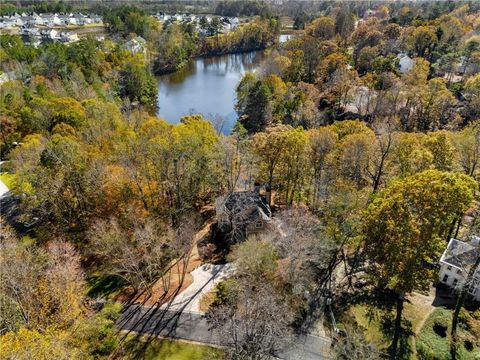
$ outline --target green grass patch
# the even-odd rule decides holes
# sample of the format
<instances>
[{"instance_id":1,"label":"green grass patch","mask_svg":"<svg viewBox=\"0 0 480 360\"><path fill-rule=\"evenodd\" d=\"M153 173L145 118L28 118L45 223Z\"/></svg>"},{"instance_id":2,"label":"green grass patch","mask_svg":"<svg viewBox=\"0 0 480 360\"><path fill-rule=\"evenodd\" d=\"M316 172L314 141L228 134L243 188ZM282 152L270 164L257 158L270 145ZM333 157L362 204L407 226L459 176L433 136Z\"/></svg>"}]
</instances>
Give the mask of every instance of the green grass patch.
<instances>
[{"instance_id":1,"label":"green grass patch","mask_svg":"<svg viewBox=\"0 0 480 360\"><path fill-rule=\"evenodd\" d=\"M122 278L114 275L92 274L87 280L88 286L89 286L87 294L88 296L93 298L102 297L108 297L116 294L127 285Z\"/></svg>"},{"instance_id":2,"label":"green grass patch","mask_svg":"<svg viewBox=\"0 0 480 360\"><path fill-rule=\"evenodd\" d=\"M156 338L146 342L145 338L129 337L124 345L125 359L136 359L140 358L144 360L192 360L223 359L222 350L208 346L195 344L179 341Z\"/></svg>"},{"instance_id":3,"label":"green grass patch","mask_svg":"<svg viewBox=\"0 0 480 360\"><path fill-rule=\"evenodd\" d=\"M386 353L391 344L393 338L394 328L395 311L389 307L385 301L380 301L382 298L365 298L364 300L352 305L339 317L338 325L342 324L347 329L352 327L352 326L361 330L366 341L372 344L380 351ZM402 330L398 346L399 352L398 359L410 359L412 356L412 332L411 323L403 315L402 326Z\"/></svg>"},{"instance_id":4,"label":"green grass patch","mask_svg":"<svg viewBox=\"0 0 480 360\"><path fill-rule=\"evenodd\" d=\"M417 336L417 356L419 360L450 360L450 337L452 314L452 310L444 308L439 308L434 310ZM480 359L480 350L479 343L480 335L476 326L475 320L466 312L462 312L457 330L459 338L457 355L457 359L462 360L475 360Z\"/></svg>"},{"instance_id":5,"label":"green grass patch","mask_svg":"<svg viewBox=\"0 0 480 360\"><path fill-rule=\"evenodd\" d=\"M351 307L349 311L356 323L365 330L364 333L365 337L368 341L373 343L380 348L385 348L389 345L389 341L384 333L382 324L382 320L386 314L386 312L380 309L372 307L363 304L359 304Z\"/></svg>"},{"instance_id":6,"label":"green grass patch","mask_svg":"<svg viewBox=\"0 0 480 360\"><path fill-rule=\"evenodd\" d=\"M0 176L1 181L10 189L11 189L15 186L16 176L15 174L7 173L2 173Z\"/></svg>"}]
</instances>

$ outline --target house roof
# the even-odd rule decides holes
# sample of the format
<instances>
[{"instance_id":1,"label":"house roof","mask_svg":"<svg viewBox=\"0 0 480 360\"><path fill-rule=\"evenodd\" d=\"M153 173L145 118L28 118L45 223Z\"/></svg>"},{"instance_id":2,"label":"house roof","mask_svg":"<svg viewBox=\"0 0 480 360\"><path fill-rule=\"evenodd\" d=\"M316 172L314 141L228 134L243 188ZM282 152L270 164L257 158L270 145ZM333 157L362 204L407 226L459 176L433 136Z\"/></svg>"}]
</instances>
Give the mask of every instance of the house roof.
<instances>
[{"instance_id":1,"label":"house roof","mask_svg":"<svg viewBox=\"0 0 480 360\"><path fill-rule=\"evenodd\" d=\"M455 239L451 239L449 243L440 260L440 261L458 268L463 269L466 265L473 264L479 255L478 248L469 243L465 242Z\"/></svg>"},{"instance_id":2,"label":"house roof","mask_svg":"<svg viewBox=\"0 0 480 360\"><path fill-rule=\"evenodd\" d=\"M225 206L229 211L239 212L246 208L255 208L261 212L257 213L262 217L265 216L269 218L271 215L271 211L269 206L267 200L256 191L242 191L240 192L234 192L227 196L225 200Z\"/></svg>"}]
</instances>

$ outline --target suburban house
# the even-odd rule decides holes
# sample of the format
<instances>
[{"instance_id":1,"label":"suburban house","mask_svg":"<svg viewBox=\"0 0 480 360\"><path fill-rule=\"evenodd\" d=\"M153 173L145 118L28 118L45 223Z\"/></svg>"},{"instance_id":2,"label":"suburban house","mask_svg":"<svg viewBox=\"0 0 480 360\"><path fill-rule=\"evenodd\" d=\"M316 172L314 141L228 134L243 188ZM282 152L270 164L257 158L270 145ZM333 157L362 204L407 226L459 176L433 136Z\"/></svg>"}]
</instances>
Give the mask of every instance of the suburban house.
<instances>
[{"instance_id":1,"label":"suburban house","mask_svg":"<svg viewBox=\"0 0 480 360\"><path fill-rule=\"evenodd\" d=\"M396 56L399 60L399 69L402 74L406 73L412 69L414 64L414 60L404 53L400 53Z\"/></svg>"},{"instance_id":2,"label":"suburban house","mask_svg":"<svg viewBox=\"0 0 480 360\"><path fill-rule=\"evenodd\" d=\"M146 41L146 40L139 36L137 36L126 42L123 46L125 49L133 53L134 54L143 53L145 54L147 50Z\"/></svg>"},{"instance_id":3,"label":"suburban house","mask_svg":"<svg viewBox=\"0 0 480 360\"><path fill-rule=\"evenodd\" d=\"M439 264L440 265L439 278L439 282L455 289L459 289L464 283L469 270L475 263L480 254L480 237L473 236L469 243L452 238L441 257ZM478 266L474 275L473 282L469 287L468 291L476 301L480 301L480 266Z\"/></svg>"},{"instance_id":4,"label":"suburban house","mask_svg":"<svg viewBox=\"0 0 480 360\"><path fill-rule=\"evenodd\" d=\"M81 26L87 24L102 24L102 19L99 15L93 14L86 15L81 13L55 14L51 13L46 13L38 14L33 12L31 13L13 14L2 16L0 18L0 28L4 28L21 27L25 25L30 26L44 26L48 27L74 25Z\"/></svg>"},{"instance_id":5,"label":"suburban house","mask_svg":"<svg viewBox=\"0 0 480 360\"><path fill-rule=\"evenodd\" d=\"M268 202L269 192L267 188L256 185L254 190L233 192L225 196L218 198L216 202L216 212L219 227L227 231L234 232L234 237L238 240L242 240L253 234L256 234L270 227L272 223L272 213Z\"/></svg>"},{"instance_id":6,"label":"suburban house","mask_svg":"<svg viewBox=\"0 0 480 360\"><path fill-rule=\"evenodd\" d=\"M15 71L11 71L6 73L0 71L0 85L8 81L16 80L16 76Z\"/></svg>"},{"instance_id":7,"label":"suburban house","mask_svg":"<svg viewBox=\"0 0 480 360\"><path fill-rule=\"evenodd\" d=\"M41 30L40 33L43 41L47 42L50 41L50 42L56 40L58 37L58 31L54 29L47 29L45 30Z\"/></svg>"},{"instance_id":8,"label":"suburban house","mask_svg":"<svg viewBox=\"0 0 480 360\"><path fill-rule=\"evenodd\" d=\"M74 42L79 41L79 38L77 34L68 32L66 31L62 31L59 36L59 41L62 42L66 43L70 43Z\"/></svg>"}]
</instances>

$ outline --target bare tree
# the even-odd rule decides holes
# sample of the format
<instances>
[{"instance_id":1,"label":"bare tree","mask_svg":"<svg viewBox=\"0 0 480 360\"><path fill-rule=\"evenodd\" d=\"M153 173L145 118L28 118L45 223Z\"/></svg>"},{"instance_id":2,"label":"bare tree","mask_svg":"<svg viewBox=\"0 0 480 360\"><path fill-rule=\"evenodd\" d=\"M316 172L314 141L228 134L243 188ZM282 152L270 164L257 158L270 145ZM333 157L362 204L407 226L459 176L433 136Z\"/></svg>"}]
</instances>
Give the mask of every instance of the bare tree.
<instances>
[{"instance_id":1,"label":"bare tree","mask_svg":"<svg viewBox=\"0 0 480 360\"><path fill-rule=\"evenodd\" d=\"M122 228L116 219L112 218L107 221L100 221L93 225L89 233L94 255L101 259L108 270L121 277L136 290L148 290L152 284L162 275L172 260L179 254L180 250L174 244L175 232L170 228L159 224L148 218L143 224L135 224L130 227Z\"/></svg>"},{"instance_id":2,"label":"bare tree","mask_svg":"<svg viewBox=\"0 0 480 360\"><path fill-rule=\"evenodd\" d=\"M227 353L231 359L250 359L254 360L267 359L286 346L292 339L292 331L290 324L293 319L292 312L284 301L278 296L278 292L268 284L258 284L258 286L243 284L233 290L235 294L234 298L223 304L213 308L208 314L207 318L212 327L219 331L228 349Z\"/></svg>"},{"instance_id":3,"label":"bare tree","mask_svg":"<svg viewBox=\"0 0 480 360\"><path fill-rule=\"evenodd\" d=\"M372 183L372 190L375 194L381 184L384 174L387 161L392 148L393 140L392 134L391 130L388 128L384 130L380 130L380 134L376 136L375 143L373 147L371 155L369 158L369 162L367 172L371 179Z\"/></svg>"},{"instance_id":4,"label":"bare tree","mask_svg":"<svg viewBox=\"0 0 480 360\"><path fill-rule=\"evenodd\" d=\"M82 305L84 294L84 284L83 273L80 266L80 259L72 245L60 240L51 241L45 248L21 243L7 227L2 226L2 238L0 244L0 332L14 331L23 326L43 330L54 324L59 329L69 327L83 311Z\"/></svg>"},{"instance_id":5,"label":"bare tree","mask_svg":"<svg viewBox=\"0 0 480 360\"><path fill-rule=\"evenodd\" d=\"M344 335L337 334L334 338L333 348L332 350L334 359L339 360L378 360L386 358L375 346L367 341L359 329L352 327L348 327Z\"/></svg>"},{"instance_id":6,"label":"bare tree","mask_svg":"<svg viewBox=\"0 0 480 360\"><path fill-rule=\"evenodd\" d=\"M275 218L278 230L278 236L272 236L271 239L277 250L280 258L284 259L280 272L283 279L292 286L293 293L304 296L305 293L310 293L316 289L319 285L319 279L325 276L325 271L328 271L329 263L335 247L328 237L323 233L319 219L304 207L283 210Z\"/></svg>"}]
</instances>

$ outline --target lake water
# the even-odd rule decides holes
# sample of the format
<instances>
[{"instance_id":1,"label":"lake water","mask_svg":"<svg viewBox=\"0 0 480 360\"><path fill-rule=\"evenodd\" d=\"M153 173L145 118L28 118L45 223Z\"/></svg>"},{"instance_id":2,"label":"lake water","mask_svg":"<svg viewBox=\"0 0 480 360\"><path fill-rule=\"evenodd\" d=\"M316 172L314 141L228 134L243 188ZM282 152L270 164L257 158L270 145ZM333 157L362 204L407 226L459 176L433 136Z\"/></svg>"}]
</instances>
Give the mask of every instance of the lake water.
<instances>
[{"instance_id":1,"label":"lake water","mask_svg":"<svg viewBox=\"0 0 480 360\"><path fill-rule=\"evenodd\" d=\"M246 71L254 71L259 67L265 56L262 50L253 52L195 59L180 71L158 77L158 116L165 119L171 123L179 123L182 116L198 112L211 121L218 130L229 134L238 117L234 107L236 100L235 88ZM280 35L280 42L286 41L291 35Z\"/></svg>"},{"instance_id":2,"label":"lake water","mask_svg":"<svg viewBox=\"0 0 480 360\"><path fill-rule=\"evenodd\" d=\"M235 89L243 74L247 71L254 71L261 63L264 57L263 50L240 54L231 54L220 56L195 59L180 71L158 77L158 115L171 123L178 123L182 116L194 113L200 113L213 122L216 128L225 133L229 133L238 117L234 107L236 98Z\"/></svg>"}]
</instances>

